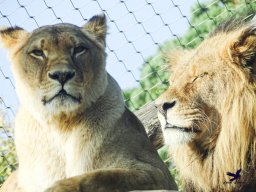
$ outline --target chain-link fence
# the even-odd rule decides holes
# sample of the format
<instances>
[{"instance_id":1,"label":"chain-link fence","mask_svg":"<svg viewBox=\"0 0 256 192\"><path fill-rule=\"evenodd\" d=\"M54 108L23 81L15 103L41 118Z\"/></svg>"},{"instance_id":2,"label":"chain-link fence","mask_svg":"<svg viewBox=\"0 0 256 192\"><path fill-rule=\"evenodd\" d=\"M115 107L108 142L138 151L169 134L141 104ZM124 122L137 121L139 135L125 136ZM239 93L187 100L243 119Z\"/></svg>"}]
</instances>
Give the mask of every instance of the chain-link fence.
<instances>
[{"instance_id":1,"label":"chain-link fence","mask_svg":"<svg viewBox=\"0 0 256 192\"><path fill-rule=\"evenodd\" d=\"M102 0L58 0L54 1L46 0L0 0L0 25L11 26L17 25L31 31L36 28L45 25L63 22L71 23L81 26L92 16L99 13L104 12L108 20L108 33L106 51L108 55L107 62L107 69L119 83L124 91L124 98L128 107L133 110L137 110L146 103L155 99L168 85L167 78L164 53L171 49L179 47L188 48L193 48L206 37L209 32L224 19L235 15L246 14L255 14L256 0L195 0L191 1L181 0L145 0L135 1L113 0L106 1ZM0 129L0 185L4 180L17 165L15 158L12 129L14 118L18 105L18 101L15 92L15 86L13 78L10 71L10 65L4 50L0 48L0 104L1 108Z\"/></svg>"}]
</instances>

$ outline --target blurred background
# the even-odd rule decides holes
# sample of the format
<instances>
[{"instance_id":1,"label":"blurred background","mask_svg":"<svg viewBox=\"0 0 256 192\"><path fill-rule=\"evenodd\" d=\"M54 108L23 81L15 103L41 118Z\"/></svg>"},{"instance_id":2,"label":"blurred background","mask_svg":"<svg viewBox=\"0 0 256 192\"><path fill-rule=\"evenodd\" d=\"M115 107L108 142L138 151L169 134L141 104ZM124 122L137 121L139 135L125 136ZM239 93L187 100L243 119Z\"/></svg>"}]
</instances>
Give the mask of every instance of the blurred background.
<instances>
[{"instance_id":1,"label":"blurred background","mask_svg":"<svg viewBox=\"0 0 256 192\"><path fill-rule=\"evenodd\" d=\"M105 13L108 21L108 31L106 51L108 55L107 60L107 70L119 83L123 91L126 104L133 111L139 110L145 104L156 99L168 86L168 73L166 69L165 58L164 54L172 49L181 48L191 49L198 45L217 25L227 18L234 16L238 16L245 13L254 14L256 9L256 0L144 0L135 1L129 0L55 0L0 0L0 26L19 26L29 31L32 31L40 26L61 23L71 23L80 26L84 24L95 14ZM0 185L6 178L17 166L15 152L15 148L13 142L13 122L19 103L15 91L15 83L10 68L10 63L5 50L0 47ZM167 152L163 149L159 151L162 158L169 164ZM171 173L175 176L178 183L178 175L175 169L175 165L170 167Z\"/></svg>"}]
</instances>

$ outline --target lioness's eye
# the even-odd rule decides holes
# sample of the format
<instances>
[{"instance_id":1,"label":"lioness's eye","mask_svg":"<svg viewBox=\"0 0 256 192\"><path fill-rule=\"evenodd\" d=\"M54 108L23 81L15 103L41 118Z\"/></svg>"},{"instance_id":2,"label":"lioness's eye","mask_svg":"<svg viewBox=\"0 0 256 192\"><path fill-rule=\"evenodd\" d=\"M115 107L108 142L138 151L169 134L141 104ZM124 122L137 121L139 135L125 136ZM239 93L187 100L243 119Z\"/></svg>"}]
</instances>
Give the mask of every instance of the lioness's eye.
<instances>
[{"instance_id":1,"label":"lioness's eye","mask_svg":"<svg viewBox=\"0 0 256 192\"><path fill-rule=\"evenodd\" d=\"M34 49L34 50L30 52L31 55L37 57L44 57L44 52L42 50L38 49Z\"/></svg>"},{"instance_id":2,"label":"lioness's eye","mask_svg":"<svg viewBox=\"0 0 256 192\"><path fill-rule=\"evenodd\" d=\"M74 50L73 54L77 56L87 51L87 48L84 46L78 46L74 48Z\"/></svg>"}]
</instances>

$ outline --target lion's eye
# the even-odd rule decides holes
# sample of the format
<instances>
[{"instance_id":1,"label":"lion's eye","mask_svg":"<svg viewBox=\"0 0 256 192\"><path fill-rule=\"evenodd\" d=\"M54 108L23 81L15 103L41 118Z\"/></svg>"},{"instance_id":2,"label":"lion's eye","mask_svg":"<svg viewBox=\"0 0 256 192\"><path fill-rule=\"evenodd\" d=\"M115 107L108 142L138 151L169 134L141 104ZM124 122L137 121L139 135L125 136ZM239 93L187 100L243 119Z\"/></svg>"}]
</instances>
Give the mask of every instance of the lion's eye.
<instances>
[{"instance_id":1,"label":"lion's eye","mask_svg":"<svg viewBox=\"0 0 256 192\"><path fill-rule=\"evenodd\" d=\"M34 49L34 50L30 52L31 55L35 57L44 57L44 52L42 50L38 49Z\"/></svg>"},{"instance_id":2,"label":"lion's eye","mask_svg":"<svg viewBox=\"0 0 256 192\"><path fill-rule=\"evenodd\" d=\"M192 83L196 81L196 80L205 76L208 75L208 72L205 72L200 75L195 77L194 78L192 81Z\"/></svg>"},{"instance_id":3,"label":"lion's eye","mask_svg":"<svg viewBox=\"0 0 256 192\"><path fill-rule=\"evenodd\" d=\"M76 56L78 56L86 52L87 50L88 49L84 46L78 46L74 48L73 54Z\"/></svg>"},{"instance_id":4,"label":"lion's eye","mask_svg":"<svg viewBox=\"0 0 256 192\"><path fill-rule=\"evenodd\" d=\"M201 74L200 77L204 77L204 76L208 75L208 72L205 72Z\"/></svg>"},{"instance_id":5,"label":"lion's eye","mask_svg":"<svg viewBox=\"0 0 256 192\"><path fill-rule=\"evenodd\" d=\"M192 83L196 81L199 77L200 76L195 76L197 77L193 78Z\"/></svg>"}]
</instances>

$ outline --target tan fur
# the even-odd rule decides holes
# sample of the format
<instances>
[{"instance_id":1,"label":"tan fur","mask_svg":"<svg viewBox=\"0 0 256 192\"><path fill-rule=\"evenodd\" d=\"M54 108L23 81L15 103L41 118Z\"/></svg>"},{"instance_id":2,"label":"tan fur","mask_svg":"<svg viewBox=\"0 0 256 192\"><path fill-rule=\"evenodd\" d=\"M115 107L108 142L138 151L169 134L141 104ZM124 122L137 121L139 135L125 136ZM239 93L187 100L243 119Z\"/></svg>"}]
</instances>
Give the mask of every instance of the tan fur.
<instances>
[{"instance_id":1,"label":"tan fur","mask_svg":"<svg viewBox=\"0 0 256 192\"><path fill-rule=\"evenodd\" d=\"M104 50L106 30L105 16L95 16L82 28L69 24L61 24L43 27L29 33L20 28L11 28L0 31L0 36L4 46L9 49L12 62L12 68L16 82L17 93L21 104L16 117L15 126L15 140L19 164L18 172L12 174L0 191L5 192L40 192L45 191L49 192L124 191L142 189L167 189L176 188L174 181L170 177L168 170L160 159L157 153L152 147L140 122L124 105L120 89L117 83L105 70L106 55Z\"/></svg>"},{"instance_id":2,"label":"tan fur","mask_svg":"<svg viewBox=\"0 0 256 192\"><path fill-rule=\"evenodd\" d=\"M164 139L169 146L170 154L180 173L183 186L187 191L202 191L206 192L227 191L255 191L256 187L255 163L256 159L256 85L256 23L247 23L240 25L234 25L232 30L227 26L227 30L218 31L202 42L198 48L178 54L181 58L170 60L179 62L171 69L170 86L166 92L162 94L156 102L158 106L159 111L158 115L161 123ZM227 172L235 173L241 168L241 178L236 181L230 182L231 177L227 175ZM172 52L169 57L173 57Z\"/></svg>"}]
</instances>

